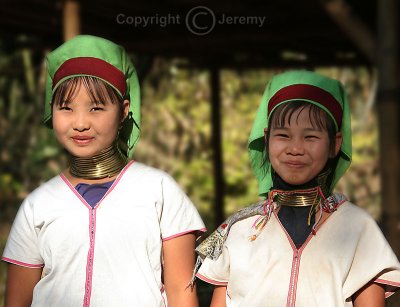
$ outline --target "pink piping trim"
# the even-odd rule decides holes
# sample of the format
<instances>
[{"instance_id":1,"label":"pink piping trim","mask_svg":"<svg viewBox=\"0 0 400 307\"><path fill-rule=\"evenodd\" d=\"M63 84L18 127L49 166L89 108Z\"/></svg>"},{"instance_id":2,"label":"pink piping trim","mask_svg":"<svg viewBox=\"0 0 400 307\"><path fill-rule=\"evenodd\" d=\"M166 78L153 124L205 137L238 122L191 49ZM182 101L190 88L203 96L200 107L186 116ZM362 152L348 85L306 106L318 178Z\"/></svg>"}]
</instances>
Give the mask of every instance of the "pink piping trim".
<instances>
[{"instance_id":1,"label":"pink piping trim","mask_svg":"<svg viewBox=\"0 0 400 307\"><path fill-rule=\"evenodd\" d=\"M19 261L5 257L2 257L1 259L6 262L14 264L25 267L32 268L40 268L44 267L44 264L30 264Z\"/></svg>"},{"instance_id":2,"label":"pink piping trim","mask_svg":"<svg viewBox=\"0 0 400 307\"><path fill-rule=\"evenodd\" d=\"M60 176L61 178L66 184L70 189L79 199L90 211L91 207L85 200L76 190L73 186L65 176L65 175L61 173Z\"/></svg>"},{"instance_id":3,"label":"pink piping trim","mask_svg":"<svg viewBox=\"0 0 400 307\"><path fill-rule=\"evenodd\" d=\"M303 244L300 249L297 249L291 238L277 216L275 211L274 209L273 214L276 220L285 234L290 244L293 251L292 263L291 274L290 278L288 294L287 299L287 306L289 307L294 307L296 303L296 297L298 277L298 274L300 266L302 252L306 246L313 236L312 232ZM291 290L291 286L293 283L293 305L291 306L290 304ZM298 264L295 272L294 273L295 263L296 261ZM295 259L296 252L297 251L298 260Z\"/></svg>"},{"instance_id":4,"label":"pink piping trim","mask_svg":"<svg viewBox=\"0 0 400 307\"><path fill-rule=\"evenodd\" d=\"M124 174L130 166L131 165L136 161L132 160L126 165L117 177L112 185L101 199L94 208L97 208L104 199L115 187L121 179ZM60 176L61 178L66 184L70 189L81 201L89 210L93 208L85 201L85 200L76 190L74 187L65 176L65 175L61 173Z\"/></svg>"},{"instance_id":5,"label":"pink piping trim","mask_svg":"<svg viewBox=\"0 0 400 307\"><path fill-rule=\"evenodd\" d=\"M171 236L164 238L162 238L162 241L167 241L175 238L189 233L201 231L199 232L205 232L206 230L206 228L201 228L203 229L188 230Z\"/></svg>"},{"instance_id":6,"label":"pink piping trim","mask_svg":"<svg viewBox=\"0 0 400 307\"><path fill-rule=\"evenodd\" d=\"M85 200L76 190L66 177L61 173L60 176L61 178L66 184L70 189L81 201L89 210L89 231L90 247L88 252L86 270L85 290L85 294L83 302L83 306L90 306L91 293L92 289L92 279L93 273L94 253L95 242L96 226L96 209L106 197L113 190L129 167L136 161L132 160L126 165L117 177L112 185L101 199L93 209ZM93 224L93 235L91 235L91 227Z\"/></svg>"},{"instance_id":7,"label":"pink piping trim","mask_svg":"<svg viewBox=\"0 0 400 307\"><path fill-rule=\"evenodd\" d=\"M298 276L300 265L301 256L303 251L309 242L314 236L315 235L311 232L310 234L306 240L303 244L300 249L297 250L297 249L291 238L277 216L275 211L274 209L273 214L276 220L281 227L281 228L284 232L292 248L293 252L291 275L291 276L287 301L287 306L290 306L290 286L294 281L293 298L293 304L292 306L294 307L296 303L296 298L297 288ZM298 265L296 269L295 275L293 275L294 263L296 261L295 258L296 251L297 251L298 261L297 259ZM317 231L329 218L325 220L321 223L321 224L317 226L315 230ZM291 280L293 276L295 276L295 280Z\"/></svg>"},{"instance_id":8,"label":"pink piping trim","mask_svg":"<svg viewBox=\"0 0 400 307\"><path fill-rule=\"evenodd\" d=\"M165 299L163 295L164 291L164 287L163 285L160 289L160 291L162 298L164 307L168 306L167 305Z\"/></svg>"},{"instance_id":9,"label":"pink piping trim","mask_svg":"<svg viewBox=\"0 0 400 307\"><path fill-rule=\"evenodd\" d=\"M275 211L274 209L273 213L278 223L279 224L286 235L291 246L294 254L293 255L292 263L291 278L289 286L289 290L287 302L287 306L290 306L290 286L292 283L293 269L295 257L296 249L298 252L298 264L299 264L296 271L296 279L294 282L294 296L293 307L295 306L296 300L297 285L298 279L298 274L300 266L300 263L302 252L318 230L320 229L325 222L329 220L330 216L315 228L315 233L311 232L307 239L306 240L303 244L300 249L297 249L292 240L291 238L277 216ZM348 200L343 200L338 204L337 208L339 208L342 204L346 202Z\"/></svg>"},{"instance_id":10,"label":"pink piping trim","mask_svg":"<svg viewBox=\"0 0 400 307\"><path fill-rule=\"evenodd\" d=\"M219 282L208 278L204 276L199 273L197 273L196 276L197 277L202 280L208 283L215 285L221 286L225 286L229 283L225 282Z\"/></svg>"},{"instance_id":11,"label":"pink piping trim","mask_svg":"<svg viewBox=\"0 0 400 307\"><path fill-rule=\"evenodd\" d=\"M88 252L86 269L85 290L85 294L83 302L83 306L90 306L91 295L92 287L93 267L94 261L94 249L95 245L96 225L96 209L92 209L89 215L89 227L90 247ZM91 233L91 228L93 225L93 236Z\"/></svg>"},{"instance_id":12,"label":"pink piping trim","mask_svg":"<svg viewBox=\"0 0 400 307\"><path fill-rule=\"evenodd\" d=\"M117 177L112 185L108 190L103 197L98 203L95 207L96 209L99 205L107 195L111 193L111 192L116 186L118 184L122 177L125 173L129 167L131 165L136 161L132 160L125 166Z\"/></svg>"},{"instance_id":13,"label":"pink piping trim","mask_svg":"<svg viewBox=\"0 0 400 307\"><path fill-rule=\"evenodd\" d=\"M377 283L392 286L398 288L393 291L386 291L385 294L385 298L387 298L394 294L395 292L399 290L400 286L400 283L383 279L378 278L373 282Z\"/></svg>"}]
</instances>

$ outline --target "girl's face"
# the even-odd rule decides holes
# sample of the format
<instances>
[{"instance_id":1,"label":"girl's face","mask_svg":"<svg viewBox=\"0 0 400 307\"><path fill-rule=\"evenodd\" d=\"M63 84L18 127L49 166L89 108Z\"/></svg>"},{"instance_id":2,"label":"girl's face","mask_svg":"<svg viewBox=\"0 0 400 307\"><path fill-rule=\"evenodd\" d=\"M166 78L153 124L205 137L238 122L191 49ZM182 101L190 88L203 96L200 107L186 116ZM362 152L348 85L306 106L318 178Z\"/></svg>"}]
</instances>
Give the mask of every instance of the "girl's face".
<instances>
[{"instance_id":1,"label":"girl's face","mask_svg":"<svg viewBox=\"0 0 400 307\"><path fill-rule=\"evenodd\" d=\"M70 101L66 101L59 105L53 104L53 128L57 139L64 148L73 155L79 157L92 157L108 147L114 142L117 136L119 128L123 120L127 116L129 109L129 101L125 100L123 103L122 113L120 104L109 101L98 102L92 101L85 88L82 84L78 84L75 93Z\"/></svg>"},{"instance_id":2,"label":"girl's face","mask_svg":"<svg viewBox=\"0 0 400 307\"><path fill-rule=\"evenodd\" d=\"M324 129L313 126L310 120L309 106L305 108L296 110L291 117L290 121L286 120L283 126L275 127L271 124L269 140L269 157L272 167L279 176L286 182L293 185L299 185L304 184L311 180L319 174L326 165L328 158L333 158L339 152L342 139L341 133L336 133L335 150L334 154L330 152L330 141L328 136L328 132Z\"/></svg>"}]
</instances>

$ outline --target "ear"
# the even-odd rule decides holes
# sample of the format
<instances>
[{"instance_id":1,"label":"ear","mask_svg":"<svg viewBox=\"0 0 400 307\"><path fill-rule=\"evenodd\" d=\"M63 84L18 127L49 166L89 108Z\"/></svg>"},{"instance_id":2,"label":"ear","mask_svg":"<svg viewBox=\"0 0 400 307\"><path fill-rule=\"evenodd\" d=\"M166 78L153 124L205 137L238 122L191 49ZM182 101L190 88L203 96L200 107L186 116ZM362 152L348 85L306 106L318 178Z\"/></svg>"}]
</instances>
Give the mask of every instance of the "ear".
<instances>
[{"instance_id":1,"label":"ear","mask_svg":"<svg viewBox=\"0 0 400 307\"><path fill-rule=\"evenodd\" d=\"M334 158L339 152L342 144L343 138L343 137L341 132L337 132L335 138L335 147Z\"/></svg>"},{"instance_id":2,"label":"ear","mask_svg":"<svg viewBox=\"0 0 400 307\"><path fill-rule=\"evenodd\" d=\"M123 122L127 117L129 113L130 103L130 101L128 100L124 100L122 103L122 107L121 122Z\"/></svg>"}]
</instances>

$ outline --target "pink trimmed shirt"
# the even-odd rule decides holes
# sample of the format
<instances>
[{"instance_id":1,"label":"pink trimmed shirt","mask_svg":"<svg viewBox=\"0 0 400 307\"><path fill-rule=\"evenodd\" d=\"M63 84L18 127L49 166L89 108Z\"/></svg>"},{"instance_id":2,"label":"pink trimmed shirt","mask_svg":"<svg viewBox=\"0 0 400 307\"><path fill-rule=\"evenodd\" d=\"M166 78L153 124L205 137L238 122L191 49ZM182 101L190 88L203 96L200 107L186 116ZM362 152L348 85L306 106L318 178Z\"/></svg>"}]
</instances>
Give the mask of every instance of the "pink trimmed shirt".
<instances>
[{"instance_id":1,"label":"pink trimmed shirt","mask_svg":"<svg viewBox=\"0 0 400 307\"><path fill-rule=\"evenodd\" d=\"M204 225L194 205L171 177L165 173L137 162L131 162L124 169L98 204L93 208L83 199L65 177L58 176L39 187L26 198L20 208L11 230L3 256L4 261L27 267L43 267L43 276L34 289L32 306L92 306L99 307L142 306L166 306L166 300L162 280L162 242L186 233L196 231L204 231Z\"/></svg>"},{"instance_id":2,"label":"pink trimmed shirt","mask_svg":"<svg viewBox=\"0 0 400 307\"><path fill-rule=\"evenodd\" d=\"M197 277L211 284L227 286L226 303L228 307L237 306L253 306L274 307L278 306L295 307L353 307L351 296L365 285L372 280L385 286L387 298L400 288L400 264L376 223L364 210L346 201L317 229L315 235L311 234L300 248L296 247L275 213L271 217L255 241L248 240L254 232L255 221L261 216L250 217L233 225L225 242L222 253L216 261L206 258L198 272Z\"/></svg>"}]
</instances>

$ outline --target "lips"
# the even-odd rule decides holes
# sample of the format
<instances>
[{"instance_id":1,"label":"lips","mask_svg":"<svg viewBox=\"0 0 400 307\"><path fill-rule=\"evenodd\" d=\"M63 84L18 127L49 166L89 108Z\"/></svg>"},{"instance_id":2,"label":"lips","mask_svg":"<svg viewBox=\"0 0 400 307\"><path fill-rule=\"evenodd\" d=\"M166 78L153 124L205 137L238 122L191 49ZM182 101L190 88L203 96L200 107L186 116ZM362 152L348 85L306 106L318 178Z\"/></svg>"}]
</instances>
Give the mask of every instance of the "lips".
<instances>
[{"instance_id":1,"label":"lips","mask_svg":"<svg viewBox=\"0 0 400 307\"><path fill-rule=\"evenodd\" d=\"M86 145L90 143L94 138L89 136L75 135L70 138L74 141L73 142L79 145Z\"/></svg>"},{"instance_id":2,"label":"lips","mask_svg":"<svg viewBox=\"0 0 400 307\"><path fill-rule=\"evenodd\" d=\"M306 164L302 162L296 161L288 161L284 163L286 164L286 165L291 168L301 168L305 166Z\"/></svg>"}]
</instances>

